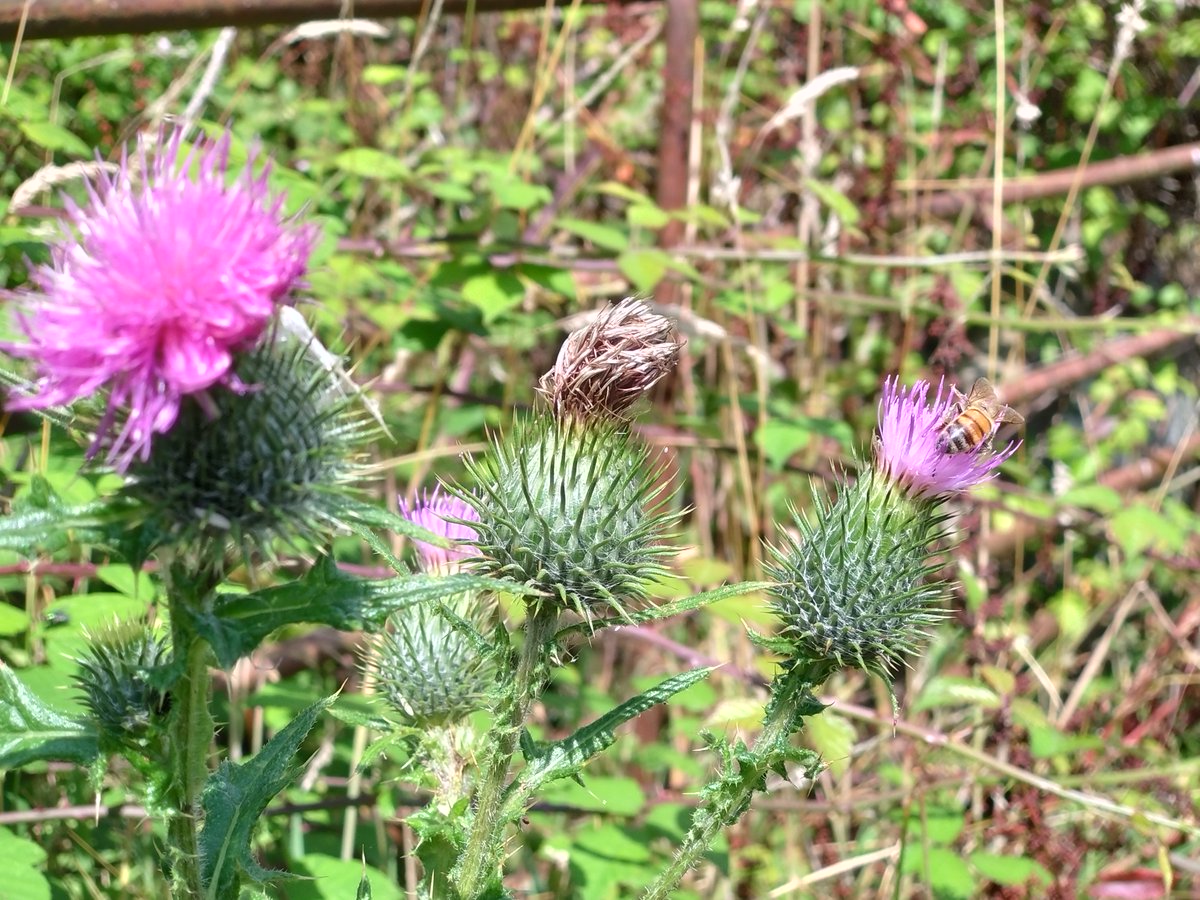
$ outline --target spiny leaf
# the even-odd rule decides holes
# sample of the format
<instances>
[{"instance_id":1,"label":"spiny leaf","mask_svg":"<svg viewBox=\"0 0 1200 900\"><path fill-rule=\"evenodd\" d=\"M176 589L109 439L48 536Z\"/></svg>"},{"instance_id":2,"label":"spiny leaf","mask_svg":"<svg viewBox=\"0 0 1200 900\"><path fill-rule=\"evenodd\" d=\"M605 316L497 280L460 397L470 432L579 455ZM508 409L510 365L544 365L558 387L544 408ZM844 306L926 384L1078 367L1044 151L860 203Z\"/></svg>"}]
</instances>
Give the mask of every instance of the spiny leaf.
<instances>
[{"instance_id":1,"label":"spiny leaf","mask_svg":"<svg viewBox=\"0 0 1200 900\"><path fill-rule=\"evenodd\" d=\"M198 631L211 644L221 666L229 667L256 648L268 635L281 626L298 623L325 624L341 630L352 630L380 626L389 614L417 603L434 603L469 591L504 591L521 594L529 591L518 585L492 578L461 573L447 576L419 573L383 580L360 579L340 573L332 559L326 557L301 580L244 595L222 595L211 612L193 613L193 620Z\"/></svg>"},{"instance_id":2,"label":"spiny leaf","mask_svg":"<svg viewBox=\"0 0 1200 900\"><path fill-rule=\"evenodd\" d=\"M39 760L62 760L88 765L99 756L99 736L93 724L58 713L48 706L25 686L8 666L0 662L0 769L17 767Z\"/></svg>"},{"instance_id":3,"label":"spiny leaf","mask_svg":"<svg viewBox=\"0 0 1200 900\"><path fill-rule=\"evenodd\" d=\"M527 740L522 741L527 764L510 787L505 802L504 815L514 818L522 813L529 798L544 784L558 779L577 776L587 762L614 742L617 727L708 676L715 668L707 666L667 678L648 690L621 704L562 740L540 745Z\"/></svg>"},{"instance_id":4,"label":"spiny leaf","mask_svg":"<svg viewBox=\"0 0 1200 900\"><path fill-rule=\"evenodd\" d=\"M31 556L38 552L53 552L69 545L72 541L94 543L101 542L105 537L104 523L110 518L108 504L96 502L74 507L65 505L42 476L34 476L30 483L30 490L20 497L9 514L0 518L0 549L11 550L26 556Z\"/></svg>"},{"instance_id":5,"label":"spiny leaf","mask_svg":"<svg viewBox=\"0 0 1200 900\"><path fill-rule=\"evenodd\" d=\"M589 634L607 626L636 624L668 618L696 609L721 600L754 592L768 590L774 586L774 582L743 582L732 585L728 585L665 604L641 610L631 611L626 617L617 616L598 618L573 624L560 630L555 637L556 641L575 634Z\"/></svg>"},{"instance_id":6,"label":"spiny leaf","mask_svg":"<svg viewBox=\"0 0 1200 900\"><path fill-rule=\"evenodd\" d=\"M259 882L284 875L263 870L253 859L250 844L256 822L272 798L287 786L299 770L291 761L321 714L333 701L333 696L314 703L304 710L254 757L243 763L223 762L205 784L201 798L204 820L199 839L202 876L208 900L237 898L242 873Z\"/></svg>"}]
</instances>

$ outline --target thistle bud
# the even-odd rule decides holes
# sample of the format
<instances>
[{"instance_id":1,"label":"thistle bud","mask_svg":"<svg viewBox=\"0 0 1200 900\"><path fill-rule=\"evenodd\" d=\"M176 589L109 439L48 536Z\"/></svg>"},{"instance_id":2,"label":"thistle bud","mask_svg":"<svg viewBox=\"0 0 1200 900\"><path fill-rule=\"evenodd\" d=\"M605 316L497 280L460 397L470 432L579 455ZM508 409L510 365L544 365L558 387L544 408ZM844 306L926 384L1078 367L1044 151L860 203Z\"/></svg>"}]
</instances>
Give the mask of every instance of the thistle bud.
<instances>
[{"instance_id":1,"label":"thistle bud","mask_svg":"<svg viewBox=\"0 0 1200 900\"><path fill-rule=\"evenodd\" d=\"M559 418L585 419L595 417L623 418L634 403L676 366L681 345L671 321L652 312L644 302L630 298L598 313L590 324L571 333L561 349L554 368L541 379L539 390L550 402Z\"/></svg>"},{"instance_id":2,"label":"thistle bud","mask_svg":"<svg viewBox=\"0 0 1200 900\"><path fill-rule=\"evenodd\" d=\"M404 721L417 727L449 724L460 721L485 705L495 684L496 666L477 641L449 620L436 605L425 604L404 610L391 617L388 631L374 637L370 666L374 669L382 696ZM468 595L449 605L449 609L477 631L484 627L483 608L476 598Z\"/></svg>"},{"instance_id":3,"label":"thistle bud","mask_svg":"<svg viewBox=\"0 0 1200 900\"><path fill-rule=\"evenodd\" d=\"M927 637L927 630L942 617L937 607L944 597L944 585L929 580L933 545L941 536L942 518L930 504L911 499L899 488L874 472L869 472L844 488L835 503L818 502L808 516L795 516L800 537L787 536L782 547L772 548L769 572L777 583L772 590L772 605L782 624L779 637L790 646L789 655L810 662L828 661L836 667L857 667L888 679L906 655L914 653Z\"/></svg>"},{"instance_id":4,"label":"thistle bud","mask_svg":"<svg viewBox=\"0 0 1200 900\"><path fill-rule=\"evenodd\" d=\"M228 542L245 553L268 552L273 539L318 541L339 525L337 497L356 478L355 453L370 430L364 418L352 412L352 400L307 343L276 333L254 350L237 359L238 390L213 391L202 398L184 397L175 426L155 440L155 453L131 466L126 492L143 503L161 542L189 546L199 541Z\"/></svg>"},{"instance_id":5,"label":"thistle bud","mask_svg":"<svg viewBox=\"0 0 1200 900\"><path fill-rule=\"evenodd\" d=\"M580 422L544 417L520 421L506 438L494 440L491 454L482 461L467 459L466 466L476 485L475 494L458 494L479 513L474 544L482 557L474 563L477 571L506 577L542 590L542 595L530 603L570 607L587 617L595 607L608 607L622 614L627 604L641 600L649 582L664 572L659 560L671 550L655 542L674 517L663 512L656 470L649 464L648 451L617 422L598 420Z\"/></svg>"},{"instance_id":6,"label":"thistle bud","mask_svg":"<svg viewBox=\"0 0 1200 900\"><path fill-rule=\"evenodd\" d=\"M168 710L167 693L151 685L150 672L167 662L168 653L166 645L144 621L115 622L90 637L88 650L78 661L81 670L73 677L82 694L84 704L100 728L103 738L117 747L145 749L153 732L161 723Z\"/></svg>"}]
</instances>

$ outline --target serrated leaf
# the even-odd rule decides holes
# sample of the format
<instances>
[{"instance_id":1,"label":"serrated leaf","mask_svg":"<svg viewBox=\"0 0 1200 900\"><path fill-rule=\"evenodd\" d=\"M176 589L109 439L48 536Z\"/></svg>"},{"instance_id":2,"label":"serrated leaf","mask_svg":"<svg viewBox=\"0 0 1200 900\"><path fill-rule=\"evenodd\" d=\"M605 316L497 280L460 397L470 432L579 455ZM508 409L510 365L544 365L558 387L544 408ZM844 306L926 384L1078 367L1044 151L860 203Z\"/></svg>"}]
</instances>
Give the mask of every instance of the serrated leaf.
<instances>
[{"instance_id":1,"label":"serrated leaf","mask_svg":"<svg viewBox=\"0 0 1200 900\"><path fill-rule=\"evenodd\" d=\"M529 756L530 745L526 745L527 763L509 788L505 802L505 814L511 818L521 814L529 798L544 784L559 779L577 776L587 762L614 742L616 728L640 714L708 676L714 669L710 667L697 669L668 678L646 691L626 701L564 739L547 744L535 745L537 752Z\"/></svg>"},{"instance_id":2,"label":"serrated leaf","mask_svg":"<svg viewBox=\"0 0 1200 900\"><path fill-rule=\"evenodd\" d=\"M272 632L285 625L301 623L324 624L341 630L378 629L392 612L420 603L434 603L470 591L505 591L521 594L528 590L509 582L463 573L447 575L416 573L391 579L373 580L356 578L340 572L332 559L326 557L298 581L247 594L225 594L218 598L211 611L191 613L196 629L211 645L221 666L227 668L252 651Z\"/></svg>"},{"instance_id":3,"label":"serrated leaf","mask_svg":"<svg viewBox=\"0 0 1200 900\"><path fill-rule=\"evenodd\" d=\"M59 760L88 765L99 756L98 733L90 722L64 715L48 705L30 691L7 665L0 663L0 769L18 767L35 761Z\"/></svg>"},{"instance_id":4,"label":"serrated leaf","mask_svg":"<svg viewBox=\"0 0 1200 900\"><path fill-rule=\"evenodd\" d=\"M773 586L773 582L742 582L707 591L665 604L640 610L630 612L627 617L605 617L577 623L559 630L554 640L558 641L569 636L578 634L587 635L607 626L637 624L669 618L707 605L725 599L768 589Z\"/></svg>"},{"instance_id":5,"label":"serrated leaf","mask_svg":"<svg viewBox=\"0 0 1200 900\"><path fill-rule=\"evenodd\" d=\"M251 840L256 823L272 798L287 786L301 768L292 764L293 757L321 714L334 701L333 696L313 704L303 711L251 759L239 764L224 760L206 782L201 795L204 823L199 836L202 878L206 888L206 896L215 900L236 900L242 874L260 883L285 873L272 873L261 868L252 857Z\"/></svg>"}]
</instances>

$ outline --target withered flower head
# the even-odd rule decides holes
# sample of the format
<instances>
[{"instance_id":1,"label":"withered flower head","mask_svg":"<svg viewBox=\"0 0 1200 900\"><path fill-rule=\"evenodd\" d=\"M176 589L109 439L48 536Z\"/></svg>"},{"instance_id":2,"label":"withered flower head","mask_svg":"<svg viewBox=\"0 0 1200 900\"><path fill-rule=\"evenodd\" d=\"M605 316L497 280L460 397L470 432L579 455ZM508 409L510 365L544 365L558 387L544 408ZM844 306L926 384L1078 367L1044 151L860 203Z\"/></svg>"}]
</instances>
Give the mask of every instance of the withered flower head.
<instances>
[{"instance_id":1,"label":"withered flower head","mask_svg":"<svg viewBox=\"0 0 1200 900\"><path fill-rule=\"evenodd\" d=\"M554 367L542 377L538 389L550 400L557 417L581 420L596 418L623 419L634 403L676 366L681 342L670 320L653 312L646 303L635 298L628 298L618 304L601 310L589 324L571 333L561 349Z\"/></svg>"}]
</instances>

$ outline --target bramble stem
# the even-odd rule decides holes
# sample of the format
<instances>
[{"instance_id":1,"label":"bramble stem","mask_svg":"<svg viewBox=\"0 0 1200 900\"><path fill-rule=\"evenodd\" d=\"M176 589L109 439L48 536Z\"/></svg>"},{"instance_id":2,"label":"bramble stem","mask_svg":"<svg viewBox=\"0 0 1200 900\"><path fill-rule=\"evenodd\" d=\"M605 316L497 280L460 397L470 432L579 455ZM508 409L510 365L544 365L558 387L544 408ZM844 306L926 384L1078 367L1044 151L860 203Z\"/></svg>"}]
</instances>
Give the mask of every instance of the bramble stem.
<instances>
[{"instance_id":1,"label":"bramble stem","mask_svg":"<svg viewBox=\"0 0 1200 900\"><path fill-rule=\"evenodd\" d=\"M532 607L526 620L524 641L519 656L512 691L498 712L497 737L490 747L481 769L481 780L465 850L451 875L456 889L455 895L465 900L473 900L485 890L499 869L504 832L509 823L500 814L508 781L509 768L531 708L541 691L546 668L546 646L555 633L559 616L556 608Z\"/></svg>"},{"instance_id":2,"label":"bramble stem","mask_svg":"<svg viewBox=\"0 0 1200 900\"><path fill-rule=\"evenodd\" d=\"M803 706L813 691L829 674L828 668L821 664L806 665L796 664L779 678L773 688L773 697L762 730L753 748L746 758L740 758L736 772L726 771L704 791L705 798L694 814L691 825L671 862L642 896L642 900L667 900L685 874L700 861L722 829L733 824L749 809L754 793L764 789L766 775L785 761L791 737L801 727Z\"/></svg>"}]
</instances>

